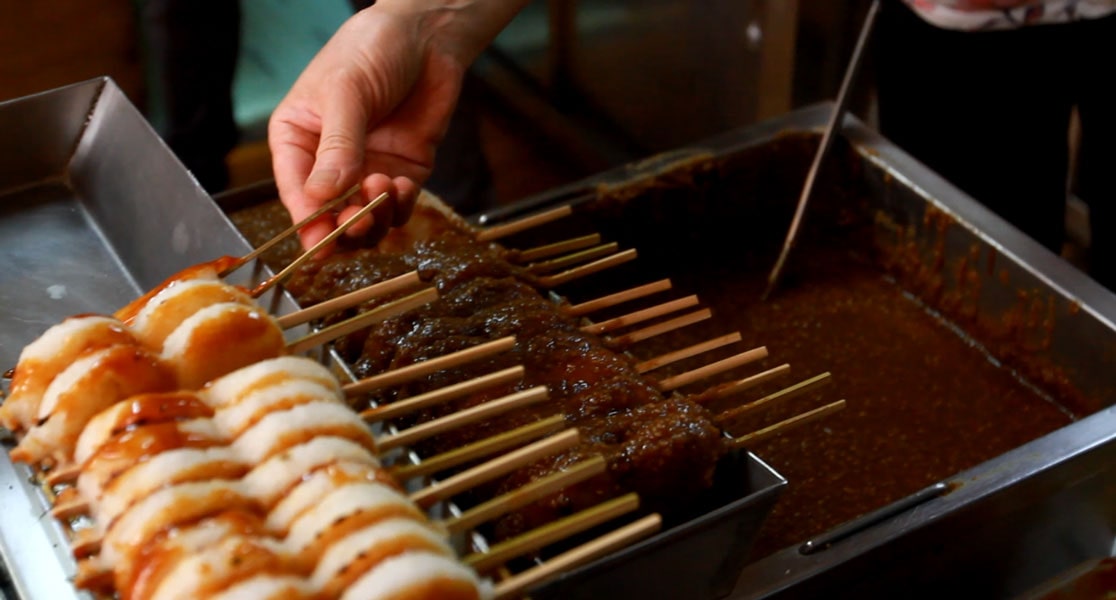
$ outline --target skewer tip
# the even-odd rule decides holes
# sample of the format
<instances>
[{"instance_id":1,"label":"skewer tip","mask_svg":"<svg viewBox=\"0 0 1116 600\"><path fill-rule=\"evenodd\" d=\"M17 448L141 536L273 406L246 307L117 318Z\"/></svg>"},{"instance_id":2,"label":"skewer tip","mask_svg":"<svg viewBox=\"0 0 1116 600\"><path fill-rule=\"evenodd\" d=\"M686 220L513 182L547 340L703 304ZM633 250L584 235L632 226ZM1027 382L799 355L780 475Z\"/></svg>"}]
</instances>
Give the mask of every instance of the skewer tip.
<instances>
[{"instance_id":1,"label":"skewer tip","mask_svg":"<svg viewBox=\"0 0 1116 600\"><path fill-rule=\"evenodd\" d=\"M778 274L773 272L769 277L765 289L760 297L761 302L766 303L771 296L776 286L778 278Z\"/></svg>"}]
</instances>

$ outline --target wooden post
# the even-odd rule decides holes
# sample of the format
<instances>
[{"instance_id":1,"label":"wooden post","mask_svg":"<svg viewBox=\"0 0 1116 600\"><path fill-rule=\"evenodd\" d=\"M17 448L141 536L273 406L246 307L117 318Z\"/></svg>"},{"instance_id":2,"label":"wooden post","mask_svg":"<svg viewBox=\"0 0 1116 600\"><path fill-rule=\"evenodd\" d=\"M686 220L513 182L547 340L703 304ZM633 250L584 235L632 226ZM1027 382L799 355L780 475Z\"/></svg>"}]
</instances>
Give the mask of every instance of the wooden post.
<instances>
[{"instance_id":1,"label":"wooden post","mask_svg":"<svg viewBox=\"0 0 1116 600\"><path fill-rule=\"evenodd\" d=\"M796 46L799 6L799 0L769 0L762 3L758 11L758 22L762 36L757 87L758 92L756 120L762 120L782 114L790 110L792 106Z\"/></svg>"}]
</instances>

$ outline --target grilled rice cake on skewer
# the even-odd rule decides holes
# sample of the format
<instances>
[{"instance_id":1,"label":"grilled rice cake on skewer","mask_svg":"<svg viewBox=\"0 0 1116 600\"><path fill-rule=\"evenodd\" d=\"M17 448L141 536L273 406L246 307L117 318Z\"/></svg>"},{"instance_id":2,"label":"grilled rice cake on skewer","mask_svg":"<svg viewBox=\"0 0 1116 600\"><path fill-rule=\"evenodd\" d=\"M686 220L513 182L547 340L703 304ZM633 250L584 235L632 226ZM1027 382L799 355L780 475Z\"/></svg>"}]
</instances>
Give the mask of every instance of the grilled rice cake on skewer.
<instances>
[{"instance_id":1,"label":"grilled rice cake on skewer","mask_svg":"<svg viewBox=\"0 0 1116 600\"><path fill-rule=\"evenodd\" d=\"M605 347L600 338L581 332L578 321L563 314L536 290L532 274L504 260L500 249L451 231L432 241L410 241L406 253L362 251L338 255L306 266L287 286L306 305L412 268L439 288L442 298L348 341L340 348L360 376L368 376L511 333L517 338L513 351L465 369L444 371L399 390L383 391L377 399L388 402L515 364L524 364L528 375L517 385L493 390L419 414L415 420L422 421L514 391L542 384L551 387L551 400L537 412L520 411L421 445L418 450L427 455L552 414L565 414L569 422L589 434L577 449L505 479L496 489L508 489L546 475L589 455L604 454L611 465L607 475L575 487L549 502L550 509L535 507L530 515L524 510L500 521L502 534L511 535L631 489L638 492L650 508L669 503L672 498L709 488L716 463L724 451L722 435L705 409L682 398L663 396L651 382L639 376L628 359Z\"/></svg>"},{"instance_id":2,"label":"grilled rice cake on skewer","mask_svg":"<svg viewBox=\"0 0 1116 600\"><path fill-rule=\"evenodd\" d=\"M150 394L104 411L91 420L90 435L100 439L80 444L90 475L97 473L104 452L122 439L143 435L162 427L193 429L202 446L156 448L148 444L125 444L111 453L125 459L124 445L132 449L129 466L108 459L118 467L101 487L108 489L165 457L200 449L220 454L165 469L169 479L141 490L124 490L113 511L94 510L106 537L100 555L85 564L86 572L113 567L116 590L126 596L179 597L182 589L211 594L256 577L278 577L315 597L324 587L335 597L393 556L449 550L432 528L423 537L404 527L393 536L352 537L386 519L408 518L424 528L425 517L386 475L367 447L353 446L367 461L338 450L339 438L288 435L266 422L322 402L255 402L280 391L292 397L331 397L330 405L341 409L339 385L318 383L325 370L286 356L233 372L199 393ZM197 520L216 520L231 509L238 514L258 514L262 525L249 535L243 530L227 531L201 546L195 543L183 551ZM215 464L236 462L237 457L260 465L241 478L242 471L217 473ZM175 396L208 395L205 404L213 416L199 413L195 403L174 401ZM448 590L439 576L423 584L439 597ZM309 420L297 416L285 419L286 428L296 434ZM449 591L462 594L462 580L453 580ZM323 568L344 571L335 573L320 572L319 560L331 557ZM222 412L241 413L242 418L219 419ZM473 594L464 597L478 597L481 589L474 575ZM163 414L152 406L182 407ZM322 446L326 452L309 452L309 446ZM189 423L208 423L208 428L190 427ZM256 429L266 429L269 435L256 435ZM131 417L137 405L142 409L136 418ZM197 472L180 477L182 470ZM79 488L88 488L79 477ZM254 410L238 410L245 404Z\"/></svg>"}]
</instances>

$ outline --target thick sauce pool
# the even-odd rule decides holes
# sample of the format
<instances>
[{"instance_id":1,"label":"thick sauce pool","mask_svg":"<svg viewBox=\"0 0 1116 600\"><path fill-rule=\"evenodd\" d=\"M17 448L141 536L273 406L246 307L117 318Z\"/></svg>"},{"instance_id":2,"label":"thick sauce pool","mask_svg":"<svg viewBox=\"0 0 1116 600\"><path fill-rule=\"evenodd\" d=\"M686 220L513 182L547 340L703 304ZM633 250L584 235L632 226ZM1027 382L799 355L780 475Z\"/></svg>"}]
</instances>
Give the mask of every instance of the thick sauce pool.
<instances>
[{"instance_id":1,"label":"thick sauce pool","mask_svg":"<svg viewBox=\"0 0 1116 600\"><path fill-rule=\"evenodd\" d=\"M756 549L757 557L802 542L844 522L899 499L1068 424L1073 416L1020 380L906 294L877 267L842 249L802 249L798 260L805 266L769 302L760 302L763 275L727 268L709 267L671 272L680 288L695 289L717 317L708 325L687 330L695 342L729 331L741 331L746 347L766 345L770 353L765 369L785 362L791 365L793 377L738 399L738 403L823 372L832 372L832 383L815 393L790 401L729 429L741 434L837 399L847 399L847 409L833 416L749 448L787 478L789 486L767 521ZM658 350L641 348L650 355Z\"/></svg>"}]
</instances>

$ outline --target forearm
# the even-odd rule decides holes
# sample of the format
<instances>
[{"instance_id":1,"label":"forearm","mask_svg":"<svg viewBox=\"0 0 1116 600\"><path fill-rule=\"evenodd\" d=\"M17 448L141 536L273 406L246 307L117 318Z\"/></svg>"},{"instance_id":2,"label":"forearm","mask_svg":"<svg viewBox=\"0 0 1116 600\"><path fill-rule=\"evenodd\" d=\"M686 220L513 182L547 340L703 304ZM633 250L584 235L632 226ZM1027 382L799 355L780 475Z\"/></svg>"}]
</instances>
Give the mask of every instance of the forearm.
<instances>
[{"instance_id":1,"label":"forearm","mask_svg":"<svg viewBox=\"0 0 1116 600\"><path fill-rule=\"evenodd\" d=\"M469 65L530 0L379 0L370 10L386 11L414 20L430 38L432 42L438 45L442 50L455 57L464 65Z\"/></svg>"}]
</instances>

